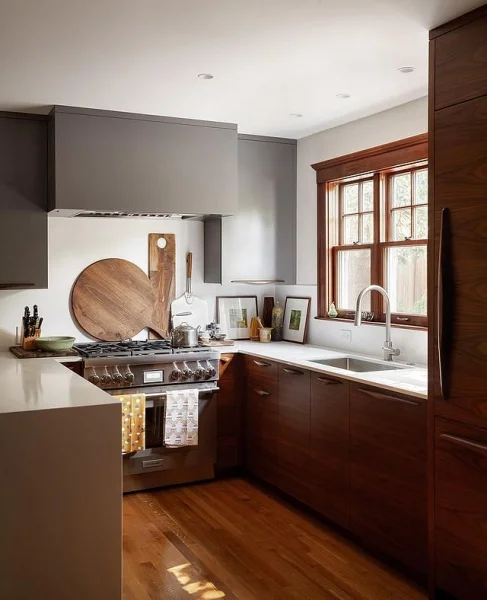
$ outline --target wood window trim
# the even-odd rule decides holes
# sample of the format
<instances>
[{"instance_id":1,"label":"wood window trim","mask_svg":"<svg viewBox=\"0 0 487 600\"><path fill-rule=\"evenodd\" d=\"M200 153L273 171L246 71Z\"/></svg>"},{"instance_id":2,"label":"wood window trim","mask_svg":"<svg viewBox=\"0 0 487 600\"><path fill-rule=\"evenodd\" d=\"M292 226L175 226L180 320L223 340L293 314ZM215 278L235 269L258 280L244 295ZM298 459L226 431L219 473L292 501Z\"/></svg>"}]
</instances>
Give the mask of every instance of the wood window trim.
<instances>
[{"instance_id":1,"label":"wood window trim","mask_svg":"<svg viewBox=\"0 0 487 600\"><path fill-rule=\"evenodd\" d=\"M329 200L329 187L332 182L350 177L366 176L379 171L393 170L399 167L405 167L409 164L414 164L428 159L428 134L426 133L310 165L316 171L317 191L318 262L318 302L317 319L328 319L328 308L333 298L333 258L328 236L328 224L327 220ZM426 317L421 317L412 320L406 324L397 320L402 315L393 315L392 321L394 326L426 329ZM378 175L375 175L374 182L375 211L380 215L380 196L379 191L382 184ZM371 310L379 314L378 308L381 298L372 299L378 294L372 294ZM380 240L379 231L379 220L375 218L375 239ZM378 269L382 269L382 256L376 261ZM417 240L411 240L412 243L418 245ZM370 324L381 325L377 321ZM379 274L371 273L374 278ZM391 242L382 242L387 245Z\"/></svg>"}]
</instances>

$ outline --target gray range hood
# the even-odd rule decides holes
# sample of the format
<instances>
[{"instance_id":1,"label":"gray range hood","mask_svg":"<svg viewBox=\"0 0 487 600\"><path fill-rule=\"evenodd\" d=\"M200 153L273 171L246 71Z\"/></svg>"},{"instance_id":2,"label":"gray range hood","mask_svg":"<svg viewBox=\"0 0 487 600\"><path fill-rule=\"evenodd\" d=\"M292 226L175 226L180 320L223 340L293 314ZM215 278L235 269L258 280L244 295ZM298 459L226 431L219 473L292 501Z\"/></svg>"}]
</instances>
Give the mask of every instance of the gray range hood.
<instances>
[{"instance_id":1,"label":"gray range hood","mask_svg":"<svg viewBox=\"0 0 487 600\"><path fill-rule=\"evenodd\" d=\"M49 126L49 210L51 216L83 216L121 218L201 218L207 215L230 215L236 213L238 200L237 157L237 126L233 124L201 121L68 107L55 106L51 112Z\"/></svg>"}]
</instances>

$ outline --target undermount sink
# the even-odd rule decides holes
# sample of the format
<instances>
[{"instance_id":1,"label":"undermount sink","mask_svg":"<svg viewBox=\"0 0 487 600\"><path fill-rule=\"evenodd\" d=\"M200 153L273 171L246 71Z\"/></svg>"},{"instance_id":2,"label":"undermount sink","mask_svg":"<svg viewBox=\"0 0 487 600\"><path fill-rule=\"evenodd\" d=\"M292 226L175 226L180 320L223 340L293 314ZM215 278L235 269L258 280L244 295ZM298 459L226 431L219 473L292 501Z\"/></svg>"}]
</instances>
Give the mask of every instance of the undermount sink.
<instances>
[{"instance_id":1,"label":"undermount sink","mask_svg":"<svg viewBox=\"0 0 487 600\"><path fill-rule=\"evenodd\" d=\"M382 363L365 360L352 357L340 357L336 358L312 360L310 362L349 371L360 372L372 372L394 370L403 369L403 366L392 363Z\"/></svg>"}]
</instances>

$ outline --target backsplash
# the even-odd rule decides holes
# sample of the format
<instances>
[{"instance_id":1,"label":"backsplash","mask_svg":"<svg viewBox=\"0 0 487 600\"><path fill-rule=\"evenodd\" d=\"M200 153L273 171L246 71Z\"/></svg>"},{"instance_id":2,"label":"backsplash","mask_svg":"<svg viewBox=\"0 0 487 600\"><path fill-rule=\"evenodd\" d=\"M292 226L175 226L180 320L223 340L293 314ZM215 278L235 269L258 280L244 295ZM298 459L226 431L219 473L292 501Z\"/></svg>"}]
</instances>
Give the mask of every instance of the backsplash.
<instances>
[{"instance_id":1,"label":"backsplash","mask_svg":"<svg viewBox=\"0 0 487 600\"><path fill-rule=\"evenodd\" d=\"M49 218L49 290L0 290L0 350L6 350L15 343L15 327L19 326L25 305L37 304L44 318L42 335L72 335L79 341L91 341L74 322L70 310L70 296L73 283L84 268L97 260L114 257L132 261L146 272L148 271L148 233L174 233L176 237L176 298L185 290L185 263L187 250L193 252L193 292L208 301L210 319L215 317L215 297L221 295L257 295L261 309L263 295L274 295L274 286L254 286L239 284L209 285L203 283L203 226L201 222L162 220L76 218ZM147 332L143 331L133 339L146 339Z\"/></svg>"}]
</instances>

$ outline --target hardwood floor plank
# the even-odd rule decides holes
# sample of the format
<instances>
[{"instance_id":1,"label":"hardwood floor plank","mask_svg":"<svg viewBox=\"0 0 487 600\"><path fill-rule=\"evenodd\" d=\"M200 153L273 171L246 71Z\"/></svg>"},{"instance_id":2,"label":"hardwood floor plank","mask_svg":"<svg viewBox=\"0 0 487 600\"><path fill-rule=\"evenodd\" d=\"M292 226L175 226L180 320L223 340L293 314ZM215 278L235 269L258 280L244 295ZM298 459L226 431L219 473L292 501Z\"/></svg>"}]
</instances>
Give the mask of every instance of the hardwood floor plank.
<instances>
[{"instance_id":1,"label":"hardwood floor plank","mask_svg":"<svg viewBox=\"0 0 487 600\"><path fill-rule=\"evenodd\" d=\"M217 600L221 598L225 600L426 600L426 593L403 577L373 558L330 528L252 482L238 478L189 486L132 494L124 497L124 600Z\"/></svg>"}]
</instances>

